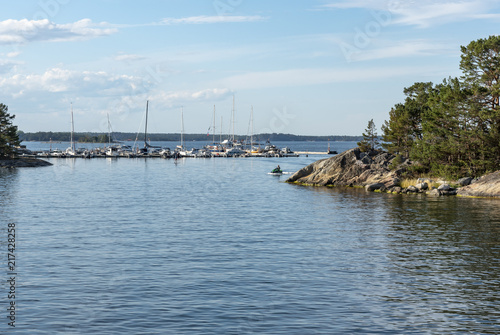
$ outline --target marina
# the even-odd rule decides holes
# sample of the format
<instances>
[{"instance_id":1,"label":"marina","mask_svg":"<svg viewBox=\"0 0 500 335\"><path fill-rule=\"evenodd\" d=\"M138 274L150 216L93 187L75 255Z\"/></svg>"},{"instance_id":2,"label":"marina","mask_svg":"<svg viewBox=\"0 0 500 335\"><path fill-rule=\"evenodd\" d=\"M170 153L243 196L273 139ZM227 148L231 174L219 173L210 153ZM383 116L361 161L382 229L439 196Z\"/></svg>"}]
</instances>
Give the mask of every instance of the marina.
<instances>
[{"instance_id":1,"label":"marina","mask_svg":"<svg viewBox=\"0 0 500 335\"><path fill-rule=\"evenodd\" d=\"M41 150L33 150L23 149L21 156L25 157L46 158L84 158L88 159L95 158L161 158L168 159L189 158L256 157L298 157L302 154L328 154L325 152L306 152L308 151L295 152L286 147L280 149L274 145L267 145L262 148L256 147L249 149L239 143L231 144L221 144L205 145L201 149L195 148L187 149L183 146L178 146L173 150L167 147L153 146L148 143L142 148L134 147L130 145L123 144L117 144L109 146L93 148L69 148L66 150L57 149Z\"/></svg>"},{"instance_id":2,"label":"marina","mask_svg":"<svg viewBox=\"0 0 500 335\"><path fill-rule=\"evenodd\" d=\"M107 146L90 148L86 147L77 148L74 138L74 128L73 107L72 103L70 108L71 118L71 125L70 146L65 150L58 148L52 148L52 141L49 142L49 149L35 150L28 150L25 146L19 150L19 154L25 157L48 158L161 158L169 159L190 158L235 157L299 157L299 153L294 152L288 147L280 148L268 141L263 145L253 140L253 107L251 115L251 134L243 140L237 140L234 131L234 97L233 95L232 124L232 134L223 141L221 132L219 142L215 142L215 105L214 112L213 139L211 143L206 144L199 148L187 149L184 140L184 126L183 109L181 113L181 126L180 145L176 145L172 151L169 146L153 145L148 139L148 125L149 101L146 101L143 147L138 146L138 133L132 145L113 141L111 124L108 113L107 118L108 127ZM328 150L325 154L330 153L330 147L328 143Z\"/></svg>"},{"instance_id":3,"label":"marina","mask_svg":"<svg viewBox=\"0 0 500 335\"><path fill-rule=\"evenodd\" d=\"M253 106L251 111L248 136L235 136L235 100L233 95L233 104L231 118L231 133L224 139L221 131L218 143L215 136L216 123L215 106L214 104L213 119L212 134L212 142L203 141L201 147L187 149L184 137L184 112L181 108L181 123L180 144L175 143L175 149L171 149L172 145L164 145L160 143L152 144L148 137L149 100L146 102L143 145L140 147L139 133L137 133L135 140L123 142L113 140L113 134L109 114L107 116L108 133L103 135L106 139L106 146L102 143L93 143L93 147L89 147L87 142L78 149L76 140L75 140L73 104L70 104L71 128L69 147L64 149L60 146L53 148L52 144L62 144L56 141L42 142L49 145L49 148L27 149L25 145L18 149L19 156L34 158L83 158L87 159L96 158L162 158L167 159L190 158L235 157L298 157L302 155L330 155L337 154L336 150L331 150L329 140L327 151L309 150L294 151L288 146L279 146L270 143L269 139L263 144L258 139L254 141L253 120ZM220 130L222 128L222 120Z\"/></svg>"}]
</instances>

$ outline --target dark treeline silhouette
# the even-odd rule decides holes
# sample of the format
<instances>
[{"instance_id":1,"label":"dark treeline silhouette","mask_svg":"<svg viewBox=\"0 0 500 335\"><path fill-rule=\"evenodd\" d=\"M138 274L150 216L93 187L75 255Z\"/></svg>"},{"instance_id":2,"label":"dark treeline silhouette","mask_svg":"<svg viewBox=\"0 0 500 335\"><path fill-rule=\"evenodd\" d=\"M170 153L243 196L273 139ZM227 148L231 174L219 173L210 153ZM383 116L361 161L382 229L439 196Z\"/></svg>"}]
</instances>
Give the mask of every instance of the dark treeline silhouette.
<instances>
[{"instance_id":1,"label":"dark treeline silhouette","mask_svg":"<svg viewBox=\"0 0 500 335\"><path fill-rule=\"evenodd\" d=\"M274 133L268 134L258 134L253 136L254 141L264 142L268 141L358 141L363 137L357 136L338 135L326 136L299 135ZM46 142L53 141L57 142L64 141L69 141L71 136L70 132L36 132L32 133L19 131L19 139L22 141L37 141ZM105 143L109 141L108 134L102 133L88 133L76 132L74 135L75 140L79 142L96 143ZM112 141L133 141L137 138L138 141L144 141L144 133L113 132L111 136ZM163 134L161 133L152 133L147 136L149 141L180 141L180 133ZM200 134L184 134L184 141L212 141L214 135ZM250 139L250 136L243 135L235 137L239 140ZM215 141L220 141L220 135L215 135ZM228 138L223 136L222 140Z\"/></svg>"}]
</instances>

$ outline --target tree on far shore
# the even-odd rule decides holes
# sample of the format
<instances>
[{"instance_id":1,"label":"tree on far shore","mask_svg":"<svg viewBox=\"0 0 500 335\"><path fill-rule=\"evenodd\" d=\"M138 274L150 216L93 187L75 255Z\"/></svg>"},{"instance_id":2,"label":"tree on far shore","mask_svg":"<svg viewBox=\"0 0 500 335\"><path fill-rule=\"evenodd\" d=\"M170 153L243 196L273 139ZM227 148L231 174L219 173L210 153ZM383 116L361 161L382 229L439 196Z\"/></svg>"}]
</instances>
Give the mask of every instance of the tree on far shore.
<instances>
[{"instance_id":1,"label":"tree on far shore","mask_svg":"<svg viewBox=\"0 0 500 335\"><path fill-rule=\"evenodd\" d=\"M13 157L16 151L16 147L20 145L19 138L17 132L18 128L12 124L12 120L16 117L8 113L8 107L0 102L0 158L6 158Z\"/></svg>"}]
</instances>

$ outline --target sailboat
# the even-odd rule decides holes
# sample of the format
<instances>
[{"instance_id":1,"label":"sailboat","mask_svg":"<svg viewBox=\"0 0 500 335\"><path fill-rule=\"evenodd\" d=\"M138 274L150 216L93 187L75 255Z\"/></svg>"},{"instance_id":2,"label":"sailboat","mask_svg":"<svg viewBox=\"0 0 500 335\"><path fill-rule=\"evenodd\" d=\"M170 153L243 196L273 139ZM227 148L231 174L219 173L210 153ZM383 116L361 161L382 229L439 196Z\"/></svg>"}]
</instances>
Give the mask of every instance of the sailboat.
<instances>
[{"instance_id":1,"label":"sailboat","mask_svg":"<svg viewBox=\"0 0 500 335\"><path fill-rule=\"evenodd\" d=\"M181 109L181 134L180 145L177 145L176 150L176 157L194 157L194 154L186 149L184 146L184 130L183 111L183 106Z\"/></svg>"},{"instance_id":2,"label":"sailboat","mask_svg":"<svg viewBox=\"0 0 500 335\"><path fill-rule=\"evenodd\" d=\"M73 111L72 102L71 104L71 132L70 143L70 147L66 149L65 153L67 156L74 157L77 155L75 147L74 138L74 124Z\"/></svg>"},{"instance_id":3,"label":"sailboat","mask_svg":"<svg viewBox=\"0 0 500 335\"><path fill-rule=\"evenodd\" d=\"M149 102L147 99L146 106L146 117L145 121L144 142L144 147L140 149L138 149L139 154L146 155L153 155L165 157L170 157L170 149L167 148L163 149L161 147L153 146L148 143L147 135L148 119Z\"/></svg>"},{"instance_id":4,"label":"sailboat","mask_svg":"<svg viewBox=\"0 0 500 335\"><path fill-rule=\"evenodd\" d=\"M250 143L248 153L249 151L250 156L260 154L260 146L255 148L253 146L253 134L254 130L253 115L253 106L251 106L250 125L250 132L251 134L250 139Z\"/></svg>"},{"instance_id":5,"label":"sailboat","mask_svg":"<svg viewBox=\"0 0 500 335\"><path fill-rule=\"evenodd\" d=\"M218 144L215 140L216 130L216 115L215 110L216 112L215 106L214 104L213 113L213 126L212 130L213 134L213 138L212 145L207 145L204 147L205 151L205 156L212 157L218 157L225 156L225 151L223 147L221 145L221 141L220 139ZM221 118L221 133L220 138L222 138L222 115Z\"/></svg>"},{"instance_id":6,"label":"sailboat","mask_svg":"<svg viewBox=\"0 0 500 335\"><path fill-rule=\"evenodd\" d=\"M338 152L334 150L331 150L330 147L330 143L328 139L328 145L327 154L338 154Z\"/></svg>"},{"instance_id":7,"label":"sailboat","mask_svg":"<svg viewBox=\"0 0 500 335\"><path fill-rule=\"evenodd\" d=\"M146 106L145 124L144 139L144 147L141 149L139 149L139 153L144 154L148 154L150 146L147 140L147 134L148 118L148 114L149 102L147 99Z\"/></svg>"},{"instance_id":8,"label":"sailboat","mask_svg":"<svg viewBox=\"0 0 500 335\"><path fill-rule=\"evenodd\" d=\"M108 126L108 145L107 149L105 153L106 157L117 158L115 157L119 156L119 147L115 145L111 145L111 125L109 117L109 113L107 114Z\"/></svg>"},{"instance_id":9,"label":"sailboat","mask_svg":"<svg viewBox=\"0 0 500 335\"><path fill-rule=\"evenodd\" d=\"M235 131L235 98L233 94L232 115L232 133L231 138L230 136L228 140L224 140L221 144L225 147L225 152L226 156L231 157L236 156L242 156L246 154L246 151L242 149L241 143L240 143L236 140Z\"/></svg>"}]
</instances>

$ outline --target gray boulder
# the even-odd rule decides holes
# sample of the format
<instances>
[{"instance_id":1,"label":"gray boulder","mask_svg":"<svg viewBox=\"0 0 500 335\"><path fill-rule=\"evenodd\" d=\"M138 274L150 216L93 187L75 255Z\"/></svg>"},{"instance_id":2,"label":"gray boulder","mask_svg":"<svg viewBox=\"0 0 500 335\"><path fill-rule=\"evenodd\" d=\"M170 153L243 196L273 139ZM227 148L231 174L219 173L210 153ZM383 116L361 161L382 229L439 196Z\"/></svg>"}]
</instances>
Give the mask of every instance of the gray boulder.
<instances>
[{"instance_id":1,"label":"gray boulder","mask_svg":"<svg viewBox=\"0 0 500 335\"><path fill-rule=\"evenodd\" d=\"M439 186L438 189L438 190L443 191L449 191L451 188L452 187L448 184L443 184Z\"/></svg>"},{"instance_id":2,"label":"gray boulder","mask_svg":"<svg viewBox=\"0 0 500 335\"><path fill-rule=\"evenodd\" d=\"M428 189L428 184L426 182L422 182L420 183L415 185L416 188L420 191L424 191Z\"/></svg>"},{"instance_id":3,"label":"gray boulder","mask_svg":"<svg viewBox=\"0 0 500 335\"><path fill-rule=\"evenodd\" d=\"M400 194L402 192L402 188L399 186L394 187L392 189L392 193Z\"/></svg>"},{"instance_id":4,"label":"gray boulder","mask_svg":"<svg viewBox=\"0 0 500 335\"><path fill-rule=\"evenodd\" d=\"M415 186L412 185L408 187L407 190L408 192L415 193L416 193L420 190Z\"/></svg>"},{"instance_id":5,"label":"gray boulder","mask_svg":"<svg viewBox=\"0 0 500 335\"><path fill-rule=\"evenodd\" d=\"M373 183L375 184L370 184L365 186L365 190L368 191L372 192L376 190L379 190L383 188L385 189L385 184L381 183Z\"/></svg>"},{"instance_id":6,"label":"gray boulder","mask_svg":"<svg viewBox=\"0 0 500 335\"><path fill-rule=\"evenodd\" d=\"M392 171L380 164L364 164L374 160L383 153L374 152L373 157L365 153L361 152L359 148L354 148L327 159L320 160L309 165L298 171L289 178L287 182L321 186L363 186L380 183L384 184L386 188L394 185L394 180L399 177L405 171L404 167L398 170ZM393 159L392 155L388 154L383 157Z\"/></svg>"},{"instance_id":7,"label":"gray boulder","mask_svg":"<svg viewBox=\"0 0 500 335\"><path fill-rule=\"evenodd\" d=\"M469 177L465 177L460 179L459 178L458 183L459 185L464 186L470 185L473 179L474 178Z\"/></svg>"},{"instance_id":8,"label":"gray boulder","mask_svg":"<svg viewBox=\"0 0 500 335\"><path fill-rule=\"evenodd\" d=\"M418 178L417 181L419 183L427 183L428 185L433 183L433 180L432 180L428 178Z\"/></svg>"},{"instance_id":9,"label":"gray boulder","mask_svg":"<svg viewBox=\"0 0 500 335\"><path fill-rule=\"evenodd\" d=\"M430 196L438 197L441 196L441 191L435 188L426 193Z\"/></svg>"},{"instance_id":10,"label":"gray boulder","mask_svg":"<svg viewBox=\"0 0 500 335\"><path fill-rule=\"evenodd\" d=\"M467 186L461 187L457 192L458 196L477 197L500 197L500 170L482 177L474 183Z\"/></svg>"},{"instance_id":11,"label":"gray boulder","mask_svg":"<svg viewBox=\"0 0 500 335\"><path fill-rule=\"evenodd\" d=\"M367 155L365 155L362 159L361 157L361 162L364 164L369 165L373 163L373 160Z\"/></svg>"}]
</instances>

